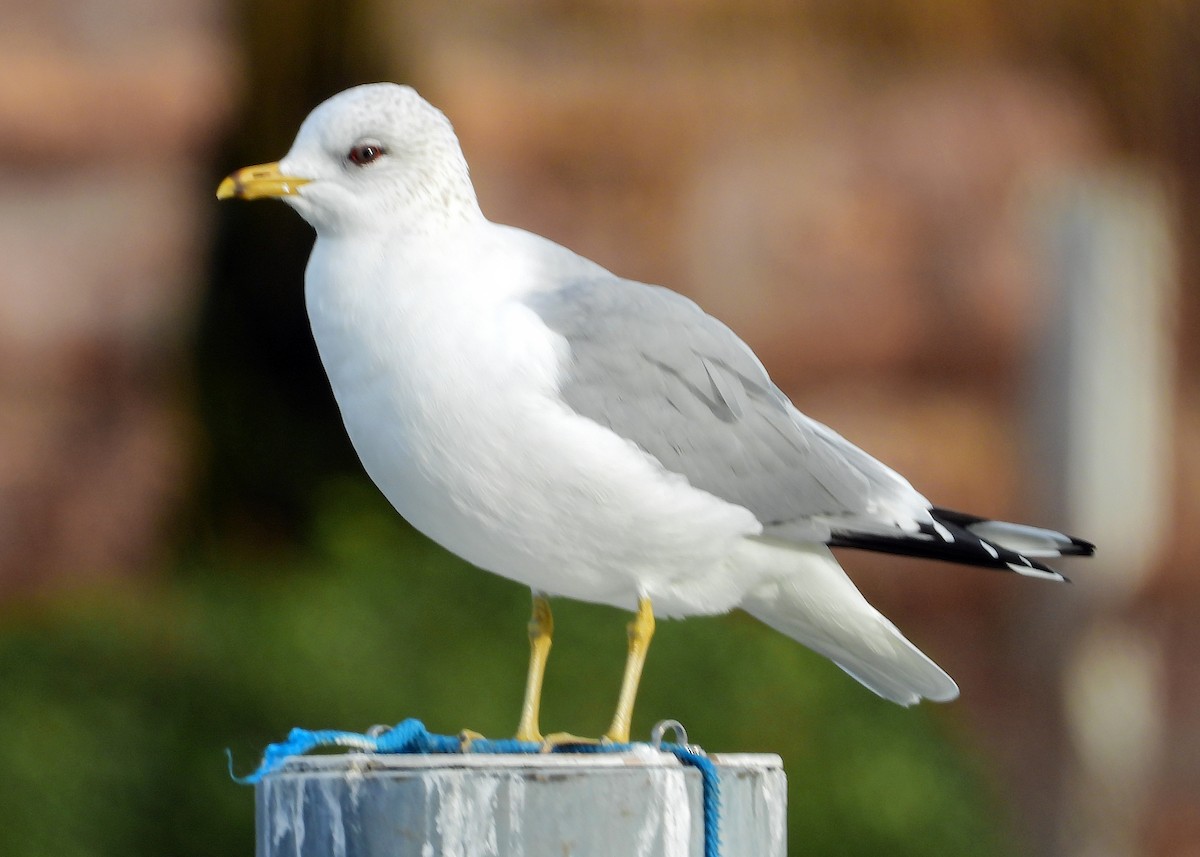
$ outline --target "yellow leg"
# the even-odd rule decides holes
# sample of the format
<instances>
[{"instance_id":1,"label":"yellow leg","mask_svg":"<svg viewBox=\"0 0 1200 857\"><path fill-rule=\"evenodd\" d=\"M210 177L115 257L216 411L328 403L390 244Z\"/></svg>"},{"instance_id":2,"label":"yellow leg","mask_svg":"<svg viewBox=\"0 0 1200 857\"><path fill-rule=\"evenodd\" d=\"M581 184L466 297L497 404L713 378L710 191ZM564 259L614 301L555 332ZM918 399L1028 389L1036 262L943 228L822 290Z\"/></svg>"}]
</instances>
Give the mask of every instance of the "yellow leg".
<instances>
[{"instance_id":1,"label":"yellow leg","mask_svg":"<svg viewBox=\"0 0 1200 857\"><path fill-rule=\"evenodd\" d=\"M639 598L637 613L628 626L628 651L626 665L617 707L613 720L604 737L615 743L628 743L633 709L647 652L655 629L655 622L650 598Z\"/></svg>"},{"instance_id":2,"label":"yellow leg","mask_svg":"<svg viewBox=\"0 0 1200 857\"><path fill-rule=\"evenodd\" d=\"M543 740L539 730L540 701L546 664L552 643L553 627L553 618L548 601L541 595L535 592L532 599L532 612L528 627L530 646L530 656L525 693L519 725L515 736L518 740L539 742Z\"/></svg>"}]
</instances>

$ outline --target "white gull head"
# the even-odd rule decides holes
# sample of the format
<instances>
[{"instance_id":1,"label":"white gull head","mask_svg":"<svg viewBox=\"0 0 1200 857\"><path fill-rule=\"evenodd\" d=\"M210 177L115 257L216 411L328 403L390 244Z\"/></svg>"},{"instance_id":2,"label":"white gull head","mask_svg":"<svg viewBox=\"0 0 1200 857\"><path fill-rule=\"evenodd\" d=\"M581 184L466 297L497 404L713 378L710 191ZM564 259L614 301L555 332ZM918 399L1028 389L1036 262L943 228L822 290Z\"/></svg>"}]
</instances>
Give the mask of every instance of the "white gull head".
<instances>
[{"instance_id":1,"label":"white gull head","mask_svg":"<svg viewBox=\"0 0 1200 857\"><path fill-rule=\"evenodd\" d=\"M298 180L294 189L281 196L321 235L358 234L377 231L427 233L482 216L459 143L448 119L410 87L388 83L362 85L337 94L316 107L304 121L289 152L278 164L280 175Z\"/></svg>"}]
</instances>

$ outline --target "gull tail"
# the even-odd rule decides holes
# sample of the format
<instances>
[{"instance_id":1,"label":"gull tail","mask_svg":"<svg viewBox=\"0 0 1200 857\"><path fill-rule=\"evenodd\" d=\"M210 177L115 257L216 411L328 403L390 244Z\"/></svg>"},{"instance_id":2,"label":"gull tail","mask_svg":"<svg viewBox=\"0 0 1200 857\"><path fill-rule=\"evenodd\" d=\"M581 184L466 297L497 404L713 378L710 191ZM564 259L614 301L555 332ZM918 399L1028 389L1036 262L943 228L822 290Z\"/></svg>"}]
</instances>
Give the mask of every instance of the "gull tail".
<instances>
[{"instance_id":1,"label":"gull tail","mask_svg":"<svg viewBox=\"0 0 1200 857\"><path fill-rule=\"evenodd\" d=\"M934 506L930 511L931 521L921 524L918 531L911 533L856 532L835 530L827 544L834 547L846 547L946 561L1014 572L1028 576L1063 581L1067 578L1039 560L1068 556L1091 556L1094 552L1094 544L1053 530L987 519Z\"/></svg>"},{"instance_id":2,"label":"gull tail","mask_svg":"<svg viewBox=\"0 0 1200 857\"><path fill-rule=\"evenodd\" d=\"M751 591L740 606L752 616L832 660L835 664L876 694L906 707L926 699L941 702L957 698L958 686L945 672L907 640L896 627L865 600L826 547L779 548L792 556L779 558L792 567L784 576L771 579Z\"/></svg>"}]
</instances>

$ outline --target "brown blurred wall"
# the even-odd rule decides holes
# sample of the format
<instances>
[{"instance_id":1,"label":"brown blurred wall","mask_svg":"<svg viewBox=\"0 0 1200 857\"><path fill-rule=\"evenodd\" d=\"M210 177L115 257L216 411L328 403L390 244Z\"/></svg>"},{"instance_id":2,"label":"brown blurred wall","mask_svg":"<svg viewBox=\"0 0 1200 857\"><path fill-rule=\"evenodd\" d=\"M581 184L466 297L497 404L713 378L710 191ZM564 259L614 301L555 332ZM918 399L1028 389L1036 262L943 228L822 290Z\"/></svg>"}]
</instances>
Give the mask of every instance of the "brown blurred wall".
<instances>
[{"instance_id":1,"label":"brown blurred wall","mask_svg":"<svg viewBox=\"0 0 1200 857\"><path fill-rule=\"evenodd\" d=\"M151 569L163 548L163 525L189 488L188 405L180 391L194 309L204 282L209 223L207 153L230 115L237 67L216 0L65 2L36 4L5 2L0 10L0 321L0 593Z\"/></svg>"}]
</instances>

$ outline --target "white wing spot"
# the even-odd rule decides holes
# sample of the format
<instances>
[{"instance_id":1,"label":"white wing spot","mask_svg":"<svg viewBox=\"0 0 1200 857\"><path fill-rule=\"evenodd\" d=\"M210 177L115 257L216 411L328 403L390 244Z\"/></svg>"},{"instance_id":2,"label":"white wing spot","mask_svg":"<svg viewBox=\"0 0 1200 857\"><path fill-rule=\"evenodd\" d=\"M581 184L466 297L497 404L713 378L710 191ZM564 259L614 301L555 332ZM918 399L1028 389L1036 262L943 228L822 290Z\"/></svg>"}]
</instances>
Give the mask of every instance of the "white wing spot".
<instances>
[{"instance_id":1,"label":"white wing spot","mask_svg":"<svg viewBox=\"0 0 1200 857\"><path fill-rule=\"evenodd\" d=\"M1062 575L1056 572L1043 570L1031 567L1024 566L1014 563L1007 563L1008 567L1015 572L1027 576L1058 581L1065 581Z\"/></svg>"}]
</instances>

